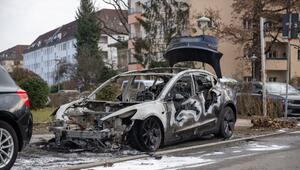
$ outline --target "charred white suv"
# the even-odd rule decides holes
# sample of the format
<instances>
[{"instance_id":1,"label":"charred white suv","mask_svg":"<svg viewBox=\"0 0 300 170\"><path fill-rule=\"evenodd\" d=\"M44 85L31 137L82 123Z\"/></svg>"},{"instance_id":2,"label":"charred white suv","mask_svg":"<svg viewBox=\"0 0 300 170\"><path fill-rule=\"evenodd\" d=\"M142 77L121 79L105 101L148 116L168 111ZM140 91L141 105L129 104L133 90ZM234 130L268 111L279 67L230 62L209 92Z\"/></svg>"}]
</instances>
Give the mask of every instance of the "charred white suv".
<instances>
[{"instance_id":1,"label":"charred white suv","mask_svg":"<svg viewBox=\"0 0 300 170\"><path fill-rule=\"evenodd\" d=\"M110 79L101 85L92 93L86 98L61 106L54 114L57 120L55 125L51 129L54 133L56 137L56 145L63 145L70 142L81 147L89 147L94 146L109 147L121 144L128 144L142 151L155 151L161 146L209 134L214 134L221 137L228 138L232 136L236 119L236 106L235 95L231 89L220 83L219 78L222 78L219 63L222 54L217 51L214 45L216 45L213 37L205 36L193 38L186 37L174 40L164 56L172 65L181 61L201 61L210 64L214 69L217 75L216 76L207 71L196 69L188 69L172 67L168 68L159 68L137 71L132 71L120 74ZM149 86L142 86L141 80L148 82Z\"/></svg>"}]
</instances>

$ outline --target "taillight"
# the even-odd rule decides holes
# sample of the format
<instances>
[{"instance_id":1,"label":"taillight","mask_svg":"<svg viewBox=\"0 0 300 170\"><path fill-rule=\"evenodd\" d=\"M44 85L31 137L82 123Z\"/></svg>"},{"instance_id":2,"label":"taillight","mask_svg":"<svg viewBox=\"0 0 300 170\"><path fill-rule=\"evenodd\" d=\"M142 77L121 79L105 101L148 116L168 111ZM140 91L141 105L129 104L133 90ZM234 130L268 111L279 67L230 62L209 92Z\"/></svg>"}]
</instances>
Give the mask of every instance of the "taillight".
<instances>
[{"instance_id":1,"label":"taillight","mask_svg":"<svg viewBox=\"0 0 300 170\"><path fill-rule=\"evenodd\" d=\"M30 103L29 98L26 91L22 89L18 89L20 90L17 90L17 93L22 101L25 103L25 106L30 107Z\"/></svg>"}]
</instances>

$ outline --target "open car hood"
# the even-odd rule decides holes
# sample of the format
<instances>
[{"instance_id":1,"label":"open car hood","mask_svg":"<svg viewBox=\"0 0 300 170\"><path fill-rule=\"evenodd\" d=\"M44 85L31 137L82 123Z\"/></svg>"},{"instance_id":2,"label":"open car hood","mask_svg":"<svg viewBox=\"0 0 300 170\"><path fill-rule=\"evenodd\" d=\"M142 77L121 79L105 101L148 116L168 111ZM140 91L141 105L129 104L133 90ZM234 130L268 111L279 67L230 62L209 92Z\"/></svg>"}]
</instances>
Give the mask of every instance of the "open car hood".
<instances>
[{"instance_id":1,"label":"open car hood","mask_svg":"<svg viewBox=\"0 0 300 170\"><path fill-rule=\"evenodd\" d=\"M222 75L220 65L220 60L223 54L218 51L217 52L217 47L218 43L216 38L211 36L205 35L200 35L202 36L192 37L182 37L173 39L170 44L164 56L171 66L179 62L188 61L198 61L206 63L212 66L218 78L222 78Z\"/></svg>"}]
</instances>

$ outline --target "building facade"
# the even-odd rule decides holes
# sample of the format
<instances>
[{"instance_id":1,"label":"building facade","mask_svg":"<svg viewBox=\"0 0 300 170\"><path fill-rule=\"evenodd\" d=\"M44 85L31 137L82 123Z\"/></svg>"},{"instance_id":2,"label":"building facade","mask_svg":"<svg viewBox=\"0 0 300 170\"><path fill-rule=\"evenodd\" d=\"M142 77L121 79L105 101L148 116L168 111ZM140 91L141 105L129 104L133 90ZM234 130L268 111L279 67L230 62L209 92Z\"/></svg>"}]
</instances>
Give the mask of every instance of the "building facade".
<instances>
[{"instance_id":1,"label":"building facade","mask_svg":"<svg viewBox=\"0 0 300 170\"><path fill-rule=\"evenodd\" d=\"M249 56L245 50L242 44L238 45L232 43L226 40L221 39L219 42L219 50L224 54L221 60L221 66L223 74L227 76L236 78L236 79L248 81L252 79L252 64ZM270 51L266 56L266 67L267 81L286 82L287 63L288 45L287 40L282 40L281 38L281 42L277 42L272 45L272 49ZM218 0L187 0L191 6L191 13L190 18L191 22L195 24L196 20L195 16L200 16L198 15L207 9L213 9L219 11L222 22L226 24L230 24L233 18L232 13L233 10L231 6L233 0L222 1ZM291 67L290 78L296 77L300 77L300 49L296 47L291 47ZM241 21L236 21L235 24L238 24L242 29L247 29L247 23L245 26L245 22ZM272 40L269 37L265 38L266 48L270 44ZM299 40L293 40L292 43L293 44L300 46ZM247 56L242 60L236 60L242 56ZM200 34L199 30L192 35ZM248 27L250 26L248 22Z\"/></svg>"},{"instance_id":2,"label":"building facade","mask_svg":"<svg viewBox=\"0 0 300 170\"><path fill-rule=\"evenodd\" d=\"M74 21L41 35L24 51L23 57L24 67L34 72L39 75L50 85L58 83L54 77L57 77L59 67L61 63L65 63L76 64L75 54L76 56L76 50L75 46L76 42L75 34L77 29L77 25L76 21ZM108 30L101 34L99 42L99 48L103 51L104 55L103 59L105 64L110 67L117 69L118 62L117 52L117 48L113 47L109 47L109 43L110 44L116 43L119 39L121 41L125 41L128 39L128 35L120 23L120 19L118 15L117 11L110 9L103 9L97 12L100 22L106 26ZM127 11L123 11L126 15L127 15ZM114 32L110 30L117 30Z\"/></svg>"},{"instance_id":3,"label":"building facade","mask_svg":"<svg viewBox=\"0 0 300 170\"><path fill-rule=\"evenodd\" d=\"M10 72L13 71L14 68L19 67L23 67L23 57L22 55L25 49L28 48L28 45L17 45L9 49L5 50L1 52L0 53L0 63L6 70Z\"/></svg>"},{"instance_id":4,"label":"building facade","mask_svg":"<svg viewBox=\"0 0 300 170\"><path fill-rule=\"evenodd\" d=\"M221 67L223 75L241 80L250 81L252 78L252 64L249 56L246 53L243 45L237 45L225 39L219 39L219 49L223 54L221 61ZM192 36L196 36L203 33L196 27L199 15L204 13L206 9L211 9L218 10L223 23L230 24L233 18L232 13L233 10L231 6L234 0L228 0L224 1L218 0L183 0L190 4L190 27L194 27L196 31L192 31L188 34ZM267 81L275 81L282 82L286 81L288 46L286 40L283 40L283 43L275 43L273 47L266 57L266 65ZM134 53L134 37L144 37L145 32L139 23L136 18L141 17L142 9L140 3L144 3L148 0L130 0L129 3L130 7L128 19L128 22L130 30L130 35L128 44L129 54L129 65L132 65L127 69L141 69L141 65L137 64L132 54ZM291 70L290 77L300 77L300 49L297 47L291 47ZM239 24L241 28L247 29L242 21L238 21L234 24ZM295 40L291 43L300 46L299 40ZM272 41L268 38L266 38L266 47ZM212 71L207 65L205 69ZM245 56L246 55L242 60L240 56ZM206 32L210 35L209 31Z\"/></svg>"},{"instance_id":5,"label":"building facade","mask_svg":"<svg viewBox=\"0 0 300 170\"><path fill-rule=\"evenodd\" d=\"M138 18L140 18L143 11L143 9L141 5L141 3L145 4L148 0L130 0L128 1L129 5L128 24L130 32L129 36L128 45L128 70L139 70L143 69L142 65L138 63L135 57L134 56L135 51L134 48L134 39L141 38L145 36L145 34L146 34L144 29L140 24L137 19Z\"/></svg>"}]
</instances>

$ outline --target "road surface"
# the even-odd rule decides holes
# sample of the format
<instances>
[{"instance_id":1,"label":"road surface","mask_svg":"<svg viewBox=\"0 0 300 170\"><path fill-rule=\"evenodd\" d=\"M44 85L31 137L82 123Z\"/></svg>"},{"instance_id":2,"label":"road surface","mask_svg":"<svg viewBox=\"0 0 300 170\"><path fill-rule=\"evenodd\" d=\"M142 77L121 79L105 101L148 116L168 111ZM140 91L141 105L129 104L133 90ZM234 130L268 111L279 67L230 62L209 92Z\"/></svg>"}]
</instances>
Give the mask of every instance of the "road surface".
<instances>
[{"instance_id":1,"label":"road surface","mask_svg":"<svg viewBox=\"0 0 300 170\"><path fill-rule=\"evenodd\" d=\"M226 145L222 145L198 150L186 151L180 153L164 155L161 157L154 157L123 162L114 164L110 167L97 167L91 168L97 170L117 170L126 169L130 170L143 169L149 169L153 170L160 169L195 169L214 170L216 169L227 170L296 170L300 169L300 131L275 136L240 142Z\"/></svg>"}]
</instances>

